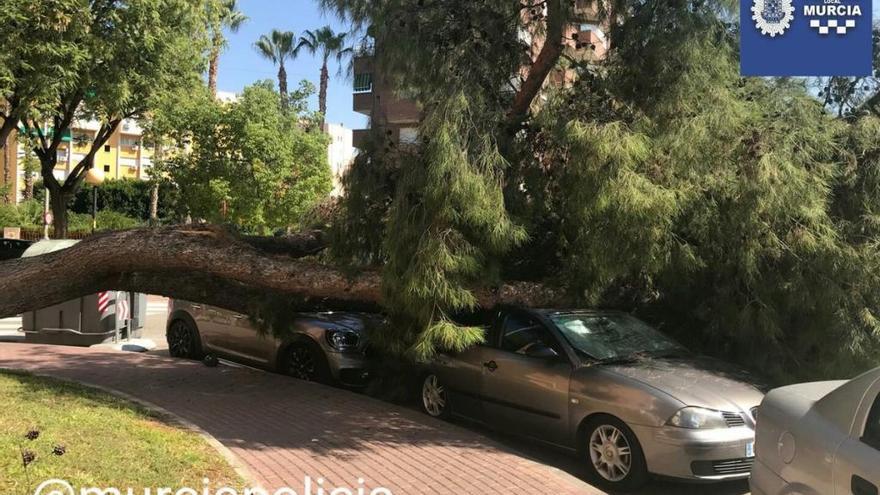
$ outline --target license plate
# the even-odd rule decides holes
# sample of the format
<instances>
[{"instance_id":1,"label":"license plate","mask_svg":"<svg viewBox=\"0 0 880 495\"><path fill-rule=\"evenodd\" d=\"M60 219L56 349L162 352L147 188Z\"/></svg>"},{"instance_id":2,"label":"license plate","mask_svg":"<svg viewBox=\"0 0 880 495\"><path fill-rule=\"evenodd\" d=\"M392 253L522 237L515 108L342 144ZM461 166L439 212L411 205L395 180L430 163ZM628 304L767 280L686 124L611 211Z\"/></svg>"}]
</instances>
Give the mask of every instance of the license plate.
<instances>
[{"instance_id":1,"label":"license plate","mask_svg":"<svg viewBox=\"0 0 880 495\"><path fill-rule=\"evenodd\" d=\"M746 444L745 452L745 456L748 457L754 457L755 455L754 446L754 442L750 442Z\"/></svg>"}]
</instances>

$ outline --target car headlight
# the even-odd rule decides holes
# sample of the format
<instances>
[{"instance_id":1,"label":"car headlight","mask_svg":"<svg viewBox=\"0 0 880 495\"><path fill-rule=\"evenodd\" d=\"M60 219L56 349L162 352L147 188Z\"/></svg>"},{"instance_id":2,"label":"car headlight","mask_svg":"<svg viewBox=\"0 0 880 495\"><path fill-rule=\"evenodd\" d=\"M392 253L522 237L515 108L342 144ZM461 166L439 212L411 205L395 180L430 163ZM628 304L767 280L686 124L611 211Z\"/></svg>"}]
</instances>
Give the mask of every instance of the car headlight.
<instances>
[{"instance_id":1,"label":"car headlight","mask_svg":"<svg viewBox=\"0 0 880 495\"><path fill-rule=\"evenodd\" d=\"M341 351L349 351L357 349L360 341L359 336L357 333L347 330L327 330L325 334L328 344L334 349Z\"/></svg>"},{"instance_id":2,"label":"car headlight","mask_svg":"<svg viewBox=\"0 0 880 495\"><path fill-rule=\"evenodd\" d=\"M687 407L678 411L667 421L667 425L681 428L696 429L706 429L727 428L728 426L721 412L697 407Z\"/></svg>"}]
</instances>

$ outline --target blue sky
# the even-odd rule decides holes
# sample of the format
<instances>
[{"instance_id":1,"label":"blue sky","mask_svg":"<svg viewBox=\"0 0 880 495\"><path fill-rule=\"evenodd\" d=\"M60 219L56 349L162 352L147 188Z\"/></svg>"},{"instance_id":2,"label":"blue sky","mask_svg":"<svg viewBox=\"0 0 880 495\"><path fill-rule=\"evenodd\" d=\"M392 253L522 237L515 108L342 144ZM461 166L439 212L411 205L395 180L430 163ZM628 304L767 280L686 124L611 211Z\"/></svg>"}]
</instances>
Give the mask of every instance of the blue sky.
<instances>
[{"instance_id":1,"label":"blue sky","mask_svg":"<svg viewBox=\"0 0 880 495\"><path fill-rule=\"evenodd\" d=\"M249 17L249 21L235 34L227 33L228 48L221 56L218 80L218 90L237 92L256 81L269 78L277 83L277 68L269 61L262 58L252 46L261 34L267 34L274 28L294 31L298 37L307 29L313 30L329 24L337 31L348 31L347 26L341 23L332 15L324 15L315 0L239 0L239 8ZM366 128L368 118L352 111L352 97L351 82L347 74L336 76L338 66L333 59L330 66L331 81L328 91L328 109L327 122L342 123L351 129ZM318 88L320 60L303 51L297 59L286 64L290 89L295 88L301 79L308 79ZM311 108L317 110L317 96L311 103Z\"/></svg>"},{"instance_id":2,"label":"blue sky","mask_svg":"<svg viewBox=\"0 0 880 495\"><path fill-rule=\"evenodd\" d=\"M244 87L258 80L270 78L275 82L278 70L268 61L259 56L252 46L259 37L275 28L294 31L298 36L307 29L315 29L328 24L338 31L346 31L347 27L331 15L323 15L315 0L239 0L240 7L250 19L236 34L228 34L229 48L222 54L218 79L218 90L240 92ZM351 82L348 75L336 76L338 65L333 61L330 68L331 80L328 92L328 122L341 123L352 129L365 128L368 118L352 111L352 99ZM288 63L287 68L290 88L295 88L300 80L307 79L318 85L320 60L304 52L295 60ZM872 0L875 20L880 12L880 0ZM317 110L317 98L314 97L310 107Z\"/></svg>"}]
</instances>

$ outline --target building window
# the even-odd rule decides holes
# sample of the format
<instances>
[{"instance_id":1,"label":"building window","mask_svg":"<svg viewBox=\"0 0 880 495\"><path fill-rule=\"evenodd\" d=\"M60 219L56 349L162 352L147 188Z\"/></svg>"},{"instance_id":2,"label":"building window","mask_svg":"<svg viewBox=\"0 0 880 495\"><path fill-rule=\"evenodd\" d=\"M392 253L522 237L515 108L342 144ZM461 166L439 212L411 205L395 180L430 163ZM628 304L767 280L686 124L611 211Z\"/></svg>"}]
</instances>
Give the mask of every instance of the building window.
<instances>
[{"instance_id":1,"label":"building window","mask_svg":"<svg viewBox=\"0 0 880 495\"><path fill-rule=\"evenodd\" d=\"M372 91L372 73L364 73L362 74L356 74L354 78L354 82L353 89L354 93L367 93Z\"/></svg>"},{"instance_id":2,"label":"building window","mask_svg":"<svg viewBox=\"0 0 880 495\"><path fill-rule=\"evenodd\" d=\"M110 147L111 149L110 145L104 145L104 151L106 152L110 152Z\"/></svg>"},{"instance_id":3,"label":"building window","mask_svg":"<svg viewBox=\"0 0 880 495\"><path fill-rule=\"evenodd\" d=\"M104 172L110 172L111 168L110 165L104 165Z\"/></svg>"}]
</instances>

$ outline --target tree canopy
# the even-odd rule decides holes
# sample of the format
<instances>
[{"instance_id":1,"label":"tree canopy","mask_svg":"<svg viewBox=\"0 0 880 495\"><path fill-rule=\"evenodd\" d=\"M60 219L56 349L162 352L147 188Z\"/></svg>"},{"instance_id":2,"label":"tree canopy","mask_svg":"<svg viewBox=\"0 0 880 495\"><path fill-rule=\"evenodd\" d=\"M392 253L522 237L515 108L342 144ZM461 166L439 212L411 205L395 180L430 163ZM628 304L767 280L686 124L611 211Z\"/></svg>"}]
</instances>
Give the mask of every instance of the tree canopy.
<instances>
[{"instance_id":1,"label":"tree canopy","mask_svg":"<svg viewBox=\"0 0 880 495\"><path fill-rule=\"evenodd\" d=\"M438 347L461 347L481 338L477 332L455 326L447 316L471 307L473 281L536 280L563 288L580 305L622 308L639 313L696 348L752 364L774 376L820 377L874 364L880 338L876 242L872 224L878 119L865 113L841 119L810 94L811 81L744 78L739 75L738 33L728 1L610 2L599 8L611 49L602 62L578 56L578 44L556 26L578 19L571 3L548 1L546 10L515 2L475 1L452 2L324 0L325 6L367 30L377 43L376 58L404 94L418 100L425 111L417 146L398 150L378 132L369 157L360 157L348 178L349 194L337 224L339 242L332 246L341 262L383 264L383 290L399 323L397 344L422 357ZM525 31L553 37L547 43L559 45L551 71L570 71L573 83L553 86L541 80L541 96L521 105L531 75L544 69L546 50L534 51L520 34ZM381 221L358 218L364 209ZM528 73L516 79L522 65Z\"/></svg>"},{"instance_id":2,"label":"tree canopy","mask_svg":"<svg viewBox=\"0 0 880 495\"><path fill-rule=\"evenodd\" d=\"M169 135L187 149L173 153L157 165L159 173L164 175L182 191L181 200L193 217L216 223L229 223L237 225L247 231L259 233L298 226L305 214L333 188L326 149L329 139L317 129L315 116L305 112L308 88L293 93L289 112L280 107L280 94L274 90L271 82L265 81L246 88L236 103L217 103L203 90L201 99L189 94L184 101L174 101L166 111L160 113L168 122Z\"/></svg>"}]
</instances>

